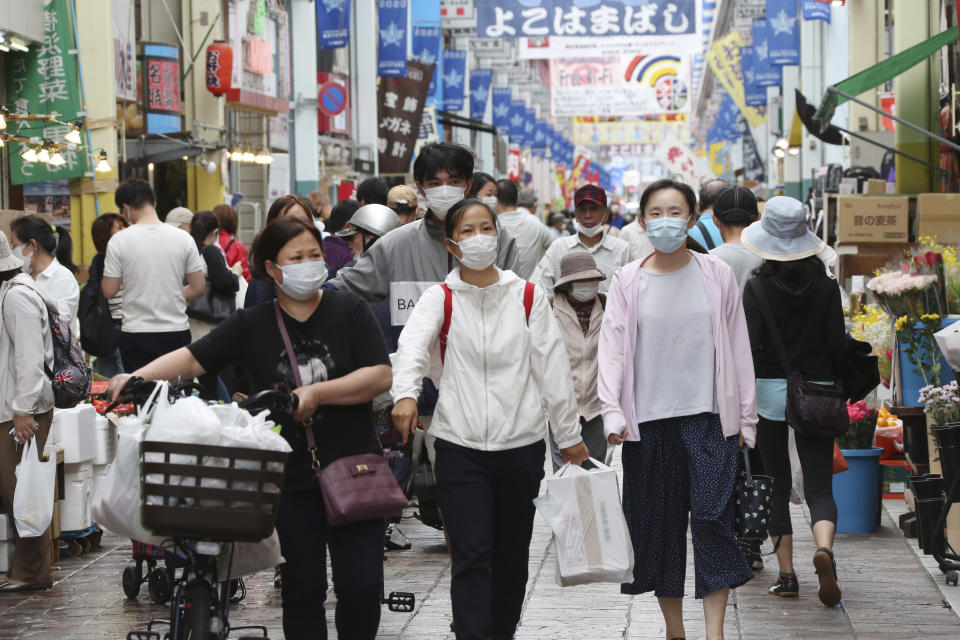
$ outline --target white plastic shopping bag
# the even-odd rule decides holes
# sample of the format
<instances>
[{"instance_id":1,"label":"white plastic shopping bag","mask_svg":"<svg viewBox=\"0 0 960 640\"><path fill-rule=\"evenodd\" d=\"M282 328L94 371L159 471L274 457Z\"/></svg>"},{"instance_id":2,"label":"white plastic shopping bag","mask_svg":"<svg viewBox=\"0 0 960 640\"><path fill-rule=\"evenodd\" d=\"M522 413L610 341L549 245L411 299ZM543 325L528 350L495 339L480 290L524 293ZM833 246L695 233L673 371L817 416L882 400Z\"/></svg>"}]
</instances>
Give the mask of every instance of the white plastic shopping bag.
<instances>
[{"instance_id":1,"label":"white plastic shopping bag","mask_svg":"<svg viewBox=\"0 0 960 640\"><path fill-rule=\"evenodd\" d=\"M578 466L566 464L547 480L546 493L533 501L553 532L558 562L556 580L562 586L567 586L599 582L623 583L632 581L634 553L626 521L622 509L616 473L609 467L591 457L595 468L588 470Z\"/></svg>"},{"instance_id":2,"label":"white plastic shopping bag","mask_svg":"<svg viewBox=\"0 0 960 640\"><path fill-rule=\"evenodd\" d=\"M142 526L141 502L140 457L139 446L150 426L150 421L155 414L168 408L167 393L169 384L162 382L157 385L147 402L141 408L136 416L129 416L117 420L118 441L115 459L92 502L92 519L105 529L119 535L150 544L161 544L163 539L152 534Z\"/></svg>"},{"instance_id":3,"label":"white plastic shopping bag","mask_svg":"<svg viewBox=\"0 0 960 640\"><path fill-rule=\"evenodd\" d=\"M45 463L39 459L40 452L34 437L24 444L21 460L16 469L16 485L13 504L13 510L15 522L19 536L25 538L42 536L50 525L53 515L54 490L56 474L56 460L51 456Z\"/></svg>"},{"instance_id":4,"label":"white plastic shopping bag","mask_svg":"<svg viewBox=\"0 0 960 640\"><path fill-rule=\"evenodd\" d=\"M218 571L226 571L226 566L230 563L229 575L226 579L234 579L244 577L283 564L284 560L281 555L279 539L275 529L271 536L259 542L251 543L244 543L240 542L230 545L225 545L217 561ZM232 545L232 562L230 557Z\"/></svg>"},{"instance_id":5,"label":"white plastic shopping bag","mask_svg":"<svg viewBox=\"0 0 960 640\"><path fill-rule=\"evenodd\" d=\"M942 329L934 334L936 341L949 365L955 370L960 370L960 322L955 322L950 325Z\"/></svg>"},{"instance_id":6,"label":"white plastic shopping bag","mask_svg":"<svg viewBox=\"0 0 960 640\"><path fill-rule=\"evenodd\" d=\"M152 417L148 440L153 441L189 444L216 445L220 436L221 422L217 414L200 397L190 396L178 400L167 408L157 413Z\"/></svg>"}]
</instances>

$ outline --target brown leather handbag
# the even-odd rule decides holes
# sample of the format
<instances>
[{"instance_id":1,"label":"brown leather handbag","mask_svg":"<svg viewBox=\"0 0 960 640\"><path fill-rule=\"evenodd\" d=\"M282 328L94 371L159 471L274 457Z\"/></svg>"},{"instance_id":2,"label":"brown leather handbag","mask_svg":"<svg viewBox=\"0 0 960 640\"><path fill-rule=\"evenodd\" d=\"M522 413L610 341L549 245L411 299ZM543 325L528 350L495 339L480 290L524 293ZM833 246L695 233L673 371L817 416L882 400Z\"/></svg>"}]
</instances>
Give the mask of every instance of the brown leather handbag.
<instances>
[{"instance_id":1,"label":"brown leather handbag","mask_svg":"<svg viewBox=\"0 0 960 640\"><path fill-rule=\"evenodd\" d=\"M308 448L312 461L312 466L322 492L329 526L341 526L363 521L382 519L397 513L406 506L408 501L396 481L385 459L380 454L370 453L342 457L321 468L316 453L317 449L311 419L304 424ZM279 302L275 300L274 305L277 322L294 375L297 388L303 386L296 357L282 317Z\"/></svg>"}]
</instances>

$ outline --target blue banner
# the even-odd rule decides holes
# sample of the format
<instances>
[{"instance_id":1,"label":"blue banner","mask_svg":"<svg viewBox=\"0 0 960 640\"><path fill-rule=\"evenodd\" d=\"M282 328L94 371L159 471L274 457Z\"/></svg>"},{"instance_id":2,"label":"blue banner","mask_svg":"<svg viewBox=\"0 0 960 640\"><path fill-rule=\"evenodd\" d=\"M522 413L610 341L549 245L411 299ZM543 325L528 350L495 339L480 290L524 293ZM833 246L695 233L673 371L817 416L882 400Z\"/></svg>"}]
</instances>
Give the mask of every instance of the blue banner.
<instances>
[{"instance_id":1,"label":"blue banner","mask_svg":"<svg viewBox=\"0 0 960 640\"><path fill-rule=\"evenodd\" d=\"M378 0L378 24L379 34L378 77L401 77L406 75L407 63L407 8L408 0Z\"/></svg>"},{"instance_id":2,"label":"blue banner","mask_svg":"<svg viewBox=\"0 0 960 640\"><path fill-rule=\"evenodd\" d=\"M733 142L737 141L741 136L738 120L740 116L739 108L734 100L729 94L725 94L715 120L707 135L707 140L709 145L724 141Z\"/></svg>"},{"instance_id":3,"label":"blue banner","mask_svg":"<svg viewBox=\"0 0 960 640\"><path fill-rule=\"evenodd\" d=\"M682 35L696 35L697 23L696 0L648 0L641 2L622 0L491 0L476 2L477 20L477 35L481 38L505 38L559 36L609 36L660 37Z\"/></svg>"},{"instance_id":4,"label":"blue banner","mask_svg":"<svg viewBox=\"0 0 960 640\"><path fill-rule=\"evenodd\" d=\"M442 109L449 111L461 111L463 107L466 81L466 64L467 52L463 50L453 50L445 49L443 53L443 92Z\"/></svg>"},{"instance_id":5,"label":"blue banner","mask_svg":"<svg viewBox=\"0 0 960 640\"><path fill-rule=\"evenodd\" d=\"M831 8L830 4L814 0L802 0L802 12L804 20L822 20L830 24L831 14Z\"/></svg>"},{"instance_id":6,"label":"blue banner","mask_svg":"<svg viewBox=\"0 0 960 640\"><path fill-rule=\"evenodd\" d=\"M531 108L525 108L525 113L523 139L523 145L527 147L533 147L535 140L536 126L537 120L535 110Z\"/></svg>"},{"instance_id":7,"label":"blue banner","mask_svg":"<svg viewBox=\"0 0 960 640\"><path fill-rule=\"evenodd\" d=\"M772 64L769 55L769 42L767 22L765 19L754 19L752 28L753 32L753 61L754 83L757 87L781 86L782 76L781 68Z\"/></svg>"},{"instance_id":8,"label":"blue banner","mask_svg":"<svg viewBox=\"0 0 960 640\"><path fill-rule=\"evenodd\" d=\"M493 125L502 133L509 133L510 125L510 113L512 98L512 90L509 88L498 87L492 89L493 115Z\"/></svg>"},{"instance_id":9,"label":"blue banner","mask_svg":"<svg viewBox=\"0 0 960 640\"><path fill-rule=\"evenodd\" d=\"M768 43L768 49L767 53L770 64L781 66L798 65L800 60L800 28L796 0L766 0L766 39Z\"/></svg>"},{"instance_id":10,"label":"blue banner","mask_svg":"<svg viewBox=\"0 0 960 640\"><path fill-rule=\"evenodd\" d=\"M511 144L523 145L525 132L526 108L524 101L512 100L510 105L508 134Z\"/></svg>"},{"instance_id":11,"label":"blue banner","mask_svg":"<svg viewBox=\"0 0 960 640\"><path fill-rule=\"evenodd\" d=\"M744 80L745 102L746 106L767 106L767 92L765 86L761 86L756 83L755 58L754 50L752 46L741 47L741 62Z\"/></svg>"},{"instance_id":12,"label":"blue banner","mask_svg":"<svg viewBox=\"0 0 960 640\"><path fill-rule=\"evenodd\" d=\"M316 4L317 22L317 36L321 49L334 49L346 46L349 41L350 15L351 0L318 0Z\"/></svg>"},{"instance_id":13,"label":"blue banner","mask_svg":"<svg viewBox=\"0 0 960 640\"><path fill-rule=\"evenodd\" d=\"M758 150L750 128L742 117L738 120L743 140L743 150L744 178L757 181L762 183L766 181L764 160Z\"/></svg>"},{"instance_id":14,"label":"blue banner","mask_svg":"<svg viewBox=\"0 0 960 640\"><path fill-rule=\"evenodd\" d=\"M545 123L538 120L535 125L534 140L532 150L533 154L539 157L545 157L547 147L548 131L547 133L548 125Z\"/></svg>"},{"instance_id":15,"label":"blue banner","mask_svg":"<svg viewBox=\"0 0 960 640\"><path fill-rule=\"evenodd\" d=\"M412 29L412 56L424 64L436 64L437 66L431 78L429 97L435 96L438 77L441 73L440 55L442 40L441 28L438 24L429 26L414 25Z\"/></svg>"},{"instance_id":16,"label":"blue banner","mask_svg":"<svg viewBox=\"0 0 960 640\"><path fill-rule=\"evenodd\" d=\"M483 121L485 114L492 78L492 69L473 69L470 73L470 119L477 121Z\"/></svg>"}]
</instances>

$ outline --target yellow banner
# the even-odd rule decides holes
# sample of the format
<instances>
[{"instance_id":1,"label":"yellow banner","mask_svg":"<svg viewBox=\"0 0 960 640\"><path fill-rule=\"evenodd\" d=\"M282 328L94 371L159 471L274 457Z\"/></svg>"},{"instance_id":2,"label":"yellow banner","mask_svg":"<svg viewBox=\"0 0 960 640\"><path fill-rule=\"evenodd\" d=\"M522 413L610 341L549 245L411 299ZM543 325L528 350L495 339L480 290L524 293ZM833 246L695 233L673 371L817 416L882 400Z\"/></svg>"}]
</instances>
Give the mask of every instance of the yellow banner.
<instances>
[{"instance_id":1,"label":"yellow banner","mask_svg":"<svg viewBox=\"0 0 960 640\"><path fill-rule=\"evenodd\" d=\"M641 144L660 144L665 134L669 132L684 142L688 142L691 136L689 123L685 121L630 121L608 122L585 122L580 119L574 119L572 140L574 144L584 146L595 146Z\"/></svg>"},{"instance_id":2,"label":"yellow banner","mask_svg":"<svg viewBox=\"0 0 960 640\"><path fill-rule=\"evenodd\" d=\"M756 127L763 123L765 119L764 113L758 108L747 106L745 102L745 94L741 55L741 49L745 44L738 30L732 32L716 41L707 52L706 57L708 63L719 81L723 85L735 102L746 120L751 127Z\"/></svg>"},{"instance_id":3,"label":"yellow banner","mask_svg":"<svg viewBox=\"0 0 960 640\"><path fill-rule=\"evenodd\" d=\"M724 175L726 171L726 167L725 160L726 156L723 152L724 147L728 144L725 140L711 145L710 144L709 153L709 159L711 167L717 175Z\"/></svg>"}]
</instances>

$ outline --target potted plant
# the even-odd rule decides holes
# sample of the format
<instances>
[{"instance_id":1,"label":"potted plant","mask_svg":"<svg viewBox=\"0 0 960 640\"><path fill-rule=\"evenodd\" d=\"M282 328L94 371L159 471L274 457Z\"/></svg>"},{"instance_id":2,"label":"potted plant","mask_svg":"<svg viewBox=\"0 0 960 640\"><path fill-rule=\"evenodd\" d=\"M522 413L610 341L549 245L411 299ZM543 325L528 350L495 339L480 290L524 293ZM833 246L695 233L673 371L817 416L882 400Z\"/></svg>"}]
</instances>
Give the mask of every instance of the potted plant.
<instances>
[{"instance_id":1,"label":"potted plant","mask_svg":"<svg viewBox=\"0 0 960 640\"><path fill-rule=\"evenodd\" d=\"M868 533L874 531L879 524L880 502L880 470L879 461L884 449L873 446L878 412L863 401L846 404L850 420L850 427L844 435L836 439L849 469L833 476L833 492L838 512L837 531L844 533Z\"/></svg>"},{"instance_id":2,"label":"potted plant","mask_svg":"<svg viewBox=\"0 0 960 640\"><path fill-rule=\"evenodd\" d=\"M930 385L920 390L919 398L930 421L930 428L939 450L944 486L949 489L960 472L960 386L955 380L946 385L937 387Z\"/></svg>"}]
</instances>

